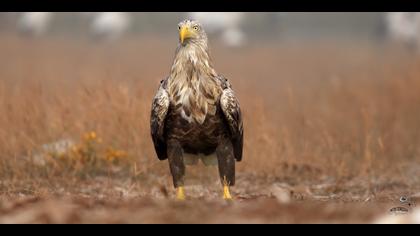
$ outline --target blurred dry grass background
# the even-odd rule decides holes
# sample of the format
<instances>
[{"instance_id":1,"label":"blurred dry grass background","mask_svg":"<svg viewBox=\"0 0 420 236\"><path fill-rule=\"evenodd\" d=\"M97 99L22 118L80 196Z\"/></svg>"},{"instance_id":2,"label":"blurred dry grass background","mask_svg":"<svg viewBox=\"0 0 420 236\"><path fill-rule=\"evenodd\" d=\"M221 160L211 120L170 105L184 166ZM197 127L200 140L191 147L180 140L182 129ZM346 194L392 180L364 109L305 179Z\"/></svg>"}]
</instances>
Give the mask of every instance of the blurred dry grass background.
<instances>
[{"instance_id":1,"label":"blurred dry grass background","mask_svg":"<svg viewBox=\"0 0 420 236\"><path fill-rule=\"evenodd\" d=\"M287 43L279 44L267 41L252 45L242 50L227 50L216 43L212 45L212 54L217 70L231 80L240 100L245 119L245 142L243 162L237 164L238 185L233 190L238 199L245 201L273 197L272 186L280 183L292 189L292 200L324 200L352 202L366 201L391 202L403 194L412 194L420 191L420 109L420 58L403 52L396 48L365 42L315 42L311 44ZM176 44L174 40L168 42L157 38L125 39L121 44L91 44L85 41L71 42L63 38L43 40L26 40L4 35L0 39L0 170L0 212L7 213L16 205L9 202L16 197L35 197L39 199L68 196L74 199L89 197L109 202L122 197L132 199L173 197L171 181L167 162L160 162L155 156L149 133L149 119L151 102L160 80L168 74ZM42 146L60 140L73 140L74 145L59 156L43 151ZM137 222L183 222L188 220L170 219L170 212L164 218L130 218ZM197 196L209 200L219 197L218 186L210 190L199 189ZM359 214L345 212L350 221L367 220ZM265 211L270 208L270 201L258 205ZM271 220L283 222L286 218L280 216ZM125 222L122 217L109 222ZM323 220L332 220L327 212ZM290 221L299 222L296 215ZM141 209L142 202L134 202ZM310 215L302 220L313 220ZM230 214L236 214L236 208ZM83 221L80 215L77 221Z\"/></svg>"}]
</instances>

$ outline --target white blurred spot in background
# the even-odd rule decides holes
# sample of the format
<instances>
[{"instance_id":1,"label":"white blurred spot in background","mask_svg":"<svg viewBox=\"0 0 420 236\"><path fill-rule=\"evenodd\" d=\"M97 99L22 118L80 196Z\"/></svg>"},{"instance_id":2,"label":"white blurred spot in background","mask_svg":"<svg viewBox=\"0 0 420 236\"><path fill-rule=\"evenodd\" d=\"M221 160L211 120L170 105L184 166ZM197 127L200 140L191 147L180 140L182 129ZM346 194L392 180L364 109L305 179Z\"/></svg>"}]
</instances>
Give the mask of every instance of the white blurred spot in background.
<instances>
[{"instance_id":1,"label":"white blurred spot in background","mask_svg":"<svg viewBox=\"0 0 420 236\"><path fill-rule=\"evenodd\" d=\"M402 44L406 46L411 49L416 48L417 50L420 42L420 13L414 12L390 12L386 14L387 31L390 40L394 42Z\"/></svg>"},{"instance_id":2,"label":"white blurred spot in background","mask_svg":"<svg viewBox=\"0 0 420 236\"><path fill-rule=\"evenodd\" d=\"M94 15L93 16L92 22L90 26L90 33L95 39L107 41L113 41L118 39L123 36L123 34L127 32L130 26L131 21L130 20L130 16L128 13L120 12L100 12L98 13L90 13Z\"/></svg>"},{"instance_id":3,"label":"white blurred spot in background","mask_svg":"<svg viewBox=\"0 0 420 236\"><path fill-rule=\"evenodd\" d=\"M18 30L22 35L30 37L38 37L42 36L47 33L51 24L53 13L51 12L24 12L22 13L21 13L17 23L17 26Z\"/></svg>"},{"instance_id":4,"label":"white blurred spot in background","mask_svg":"<svg viewBox=\"0 0 420 236\"><path fill-rule=\"evenodd\" d=\"M114 41L122 37L129 30L131 21L130 17L130 13L118 12L83 12L79 13L73 13L69 19L74 22L82 22L82 28L87 25L89 34L88 36L96 40L107 41ZM54 23L60 20L58 19L64 15L63 13L43 12L23 12L18 14L16 21L17 30L23 37L40 37L51 33L51 29ZM56 32L60 32L58 29Z\"/></svg>"},{"instance_id":5,"label":"white blurred spot in background","mask_svg":"<svg viewBox=\"0 0 420 236\"><path fill-rule=\"evenodd\" d=\"M245 13L239 12L189 12L186 17L197 20L202 24L205 29L206 33L210 35L217 35L227 47L239 47L245 45L245 34L241 28L241 24L242 24L245 18Z\"/></svg>"}]
</instances>

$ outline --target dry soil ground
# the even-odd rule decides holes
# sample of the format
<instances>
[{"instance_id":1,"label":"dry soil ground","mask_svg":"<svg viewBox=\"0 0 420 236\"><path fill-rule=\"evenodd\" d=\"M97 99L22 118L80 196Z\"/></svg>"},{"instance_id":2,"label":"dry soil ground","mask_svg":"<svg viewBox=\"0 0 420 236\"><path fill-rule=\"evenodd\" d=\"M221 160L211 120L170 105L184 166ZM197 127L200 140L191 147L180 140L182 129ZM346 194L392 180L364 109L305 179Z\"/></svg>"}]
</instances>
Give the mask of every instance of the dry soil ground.
<instances>
[{"instance_id":1,"label":"dry soil ground","mask_svg":"<svg viewBox=\"0 0 420 236\"><path fill-rule=\"evenodd\" d=\"M237 185L232 189L236 201L230 203L222 202L216 167L205 168L200 165L189 168L187 194L190 198L184 202L174 202L174 192L167 162L161 162L156 158L149 134L149 118L151 101L161 79L168 74L177 39L164 41L159 37L128 39L116 44L100 44L62 38L27 40L8 35L0 35L0 223L370 223L378 216L389 214L391 208L399 205L398 198L420 193L420 58L397 48L368 42L321 42L303 43L255 42L245 49L229 50L216 42L212 43L212 55L217 70L229 78L240 100L245 120L245 141L243 162L237 164Z\"/></svg>"}]
</instances>

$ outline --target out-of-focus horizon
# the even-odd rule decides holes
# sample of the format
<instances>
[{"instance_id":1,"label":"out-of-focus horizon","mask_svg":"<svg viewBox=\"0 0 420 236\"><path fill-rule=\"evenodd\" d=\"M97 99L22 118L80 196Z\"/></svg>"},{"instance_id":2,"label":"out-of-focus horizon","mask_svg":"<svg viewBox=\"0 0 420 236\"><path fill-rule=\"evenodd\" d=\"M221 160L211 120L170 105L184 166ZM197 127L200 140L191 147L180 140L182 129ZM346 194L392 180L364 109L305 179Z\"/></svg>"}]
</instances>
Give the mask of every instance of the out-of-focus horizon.
<instances>
[{"instance_id":1,"label":"out-of-focus horizon","mask_svg":"<svg viewBox=\"0 0 420 236\"><path fill-rule=\"evenodd\" d=\"M330 13L280 12L259 13L255 12L190 12L178 13L158 12L154 13L94 12L12 12L10 13L0 13L0 33L16 33L22 36L40 37L55 36L63 36L77 38L88 37L95 39L104 39L111 41L124 37L140 37L151 34L164 35L172 35L176 29L176 23L185 18L194 18L202 22L209 34L215 35L229 46L244 46L245 42L264 39L283 40L298 40L329 39L340 40L363 39L379 41L385 39L398 39L402 41L410 41L414 38L419 38L420 20L417 12L395 12L391 13L383 12Z\"/></svg>"}]
</instances>

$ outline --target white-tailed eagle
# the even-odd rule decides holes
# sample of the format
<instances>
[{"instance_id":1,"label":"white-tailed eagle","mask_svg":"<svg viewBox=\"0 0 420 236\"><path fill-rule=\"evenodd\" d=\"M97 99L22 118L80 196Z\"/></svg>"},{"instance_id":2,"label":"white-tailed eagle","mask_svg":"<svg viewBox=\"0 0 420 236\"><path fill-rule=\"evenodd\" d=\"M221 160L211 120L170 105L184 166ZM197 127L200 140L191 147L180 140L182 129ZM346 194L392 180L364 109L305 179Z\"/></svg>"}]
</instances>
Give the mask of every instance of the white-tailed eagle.
<instances>
[{"instance_id":1,"label":"white-tailed eagle","mask_svg":"<svg viewBox=\"0 0 420 236\"><path fill-rule=\"evenodd\" d=\"M204 157L216 154L220 177L223 188L223 199L232 199L229 188L235 184L235 161L242 161L243 137L243 122L239 103L228 80L216 72L213 66L209 55L208 40L205 32L201 24L193 20L185 20L179 23L179 42L169 76L162 81L152 104L151 117L151 134L157 155L160 160L168 159L173 180L174 187L177 188L177 199L185 199L183 186L184 186L185 163L184 157L191 154Z\"/></svg>"}]
</instances>

